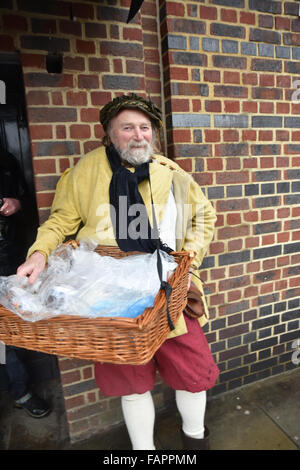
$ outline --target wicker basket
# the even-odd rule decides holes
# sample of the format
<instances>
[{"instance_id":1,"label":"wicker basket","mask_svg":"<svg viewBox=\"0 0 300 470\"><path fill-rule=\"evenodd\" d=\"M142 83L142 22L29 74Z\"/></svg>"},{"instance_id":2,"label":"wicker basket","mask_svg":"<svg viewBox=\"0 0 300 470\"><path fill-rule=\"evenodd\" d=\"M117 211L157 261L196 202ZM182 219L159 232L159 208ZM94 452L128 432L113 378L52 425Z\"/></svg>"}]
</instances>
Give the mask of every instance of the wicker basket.
<instances>
[{"instance_id":1,"label":"wicker basket","mask_svg":"<svg viewBox=\"0 0 300 470\"><path fill-rule=\"evenodd\" d=\"M148 308L137 318L104 317L95 319L90 319L82 317L60 316L51 319L34 322L25 321L15 314L0 305L0 340L6 344L56 355L117 364L143 364L149 361L167 337L170 331L168 326L165 296L164 291L160 291L156 297L153 308ZM175 252L172 253L178 264L176 271L172 275L169 281L173 289L169 302L169 308L171 319L175 325L186 303L187 297L188 271L192 258L189 252ZM99 247L95 250L101 255L106 255L118 258L134 254L121 252L117 247Z\"/></svg>"}]
</instances>

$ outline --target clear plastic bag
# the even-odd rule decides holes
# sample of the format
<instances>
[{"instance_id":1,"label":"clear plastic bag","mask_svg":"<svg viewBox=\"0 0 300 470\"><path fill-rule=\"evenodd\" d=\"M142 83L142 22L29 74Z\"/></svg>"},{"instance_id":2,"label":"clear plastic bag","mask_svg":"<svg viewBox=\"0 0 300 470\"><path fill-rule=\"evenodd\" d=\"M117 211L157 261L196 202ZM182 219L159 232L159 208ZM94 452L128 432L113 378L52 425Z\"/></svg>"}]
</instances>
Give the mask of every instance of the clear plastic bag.
<instances>
[{"instance_id":1,"label":"clear plastic bag","mask_svg":"<svg viewBox=\"0 0 300 470\"><path fill-rule=\"evenodd\" d=\"M157 253L134 255L118 259L108 256L99 256L94 250L96 244L81 242L80 246L75 250L69 245L61 245L49 256L48 265L33 285L29 284L26 278L15 275L6 277L0 277L0 303L10 310L26 320L33 321L50 318L60 315L74 315L92 318L103 316L118 316L134 318L141 314L147 307L152 307L156 296L160 288L160 282L157 270ZM177 266L173 257L161 251L161 255L163 270L163 280L167 280Z\"/></svg>"}]
</instances>

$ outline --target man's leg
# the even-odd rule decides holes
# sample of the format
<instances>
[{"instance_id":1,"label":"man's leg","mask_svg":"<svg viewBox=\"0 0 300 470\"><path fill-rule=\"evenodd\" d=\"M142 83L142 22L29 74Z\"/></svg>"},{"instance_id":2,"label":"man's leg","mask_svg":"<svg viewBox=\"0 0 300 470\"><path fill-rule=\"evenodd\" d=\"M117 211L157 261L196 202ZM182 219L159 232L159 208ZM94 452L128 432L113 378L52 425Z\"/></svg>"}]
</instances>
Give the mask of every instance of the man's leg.
<instances>
[{"instance_id":1,"label":"man's leg","mask_svg":"<svg viewBox=\"0 0 300 470\"><path fill-rule=\"evenodd\" d=\"M203 439L205 429L204 422L206 407L206 391L195 393L189 392L182 390L177 390L175 393L177 407L182 419L182 429L184 434L194 439Z\"/></svg>"},{"instance_id":2,"label":"man's leg","mask_svg":"<svg viewBox=\"0 0 300 470\"><path fill-rule=\"evenodd\" d=\"M9 379L11 394L15 402L15 406L18 408L23 408L31 417L40 418L47 416L51 410L47 403L42 399L30 391L28 385L28 373L22 361L18 355L18 348L7 346L6 349L6 358L5 369Z\"/></svg>"},{"instance_id":3,"label":"man's leg","mask_svg":"<svg viewBox=\"0 0 300 470\"><path fill-rule=\"evenodd\" d=\"M26 395L28 391L28 375L23 363L20 359L17 353L17 348L10 346L6 346L6 358L5 369L9 379L10 385L10 391L12 396L14 400L18 400Z\"/></svg>"},{"instance_id":4,"label":"man's leg","mask_svg":"<svg viewBox=\"0 0 300 470\"><path fill-rule=\"evenodd\" d=\"M154 405L150 391L143 394L134 394L121 397L122 410L125 422L132 445L133 450L155 450L154 441L154 433L155 411Z\"/></svg>"},{"instance_id":5,"label":"man's leg","mask_svg":"<svg viewBox=\"0 0 300 470\"><path fill-rule=\"evenodd\" d=\"M158 369L162 378L171 388L175 390L178 410L182 418L182 432L183 444L185 449L200 449L207 448L208 444L207 436L208 432L204 425L204 421L206 405L206 391L214 386L219 374L219 371L210 351L207 341L197 319L192 319L185 317L188 333L169 339L167 339L155 355Z\"/></svg>"},{"instance_id":6,"label":"man's leg","mask_svg":"<svg viewBox=\"0 0 300 470\"><path fill-rule=\"evenodd\" d=\"M153 441L155 414L155 410L151 394L155 381L156 368L154 362L152 361L144 365L123 365L100 363L95 363L95 375L96 381L102 393L108 396L120 396L124 419L132 445L133 450L151 450L155 449Z\"/></svg>"}]
</instances>

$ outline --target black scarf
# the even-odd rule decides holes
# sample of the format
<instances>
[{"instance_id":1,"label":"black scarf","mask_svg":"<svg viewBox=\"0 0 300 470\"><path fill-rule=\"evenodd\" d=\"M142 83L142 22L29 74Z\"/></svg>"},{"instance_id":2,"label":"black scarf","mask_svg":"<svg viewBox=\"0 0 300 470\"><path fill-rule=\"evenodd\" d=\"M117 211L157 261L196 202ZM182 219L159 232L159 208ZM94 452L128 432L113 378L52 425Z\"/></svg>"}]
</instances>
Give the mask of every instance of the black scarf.
<instances>
[{"instance_id":1,"label":"black scarf","mask_svg":"<svg viewBox=\"0 0 300 470\"><path fill-rule=\"evenodd\" d=\"M169 313L168 306L168 301L172 291L172 287L166 282L162 280L162 267L159 249L169 253L173 250L160 240L154 209L149 170L149 162L140 165L136 168L134 173L128 170L125 166L121 164L121 159L115 147L111 144L105 151L113 173L109 189L110 203L115 211L114 215L111 217L115 236L119 248L124 252L135 251L147 253L154 253L157 249L157 264L158 272L161 283L161 288L166 292L168 321L171 330L174 329ZM149 179L152 206L153 228L151 227L144 202L138 188L138 184L146 179ZM135 204L139 204L142 211L142 218L141 216L143 232L136 238L132 238L130 227L133 222L136 218L136 214L130 216L130 208ZM127 222L120 225L121 220ZM127 213L122 213L124 209Z\"/></svg>"},{"instance_id":2,"label":"black scarf","mask_svg":"<svg viewBox=\"0 0 300 470\"><path fill-rule=\"evenodd\" d=\"M153 222L153 228L151 227L144 202L138 188L138 184L148 178L150 185L149 168L149 162L143 164L138 166L133 173L121 164L121 160L119 155L114 146L106 147L106 153L113 173L109 189L110 203L115 210L116 220L112 216L112 221L116 240L120 249L125 252L132 251L136 251L148 253L153 253L158 248L169 253L173 251L160 240L152 200ZM130 208L137 203L142 211L139 217L141 221L140 228L142 228L142 232L138 238L132 238L132 228L139 228L132 224L137 217L136 214L130 215ZM121 211L126 211L126 213L121 213ZM137 229L134 234L138 234Z\"/></svg>"}]
</instances>

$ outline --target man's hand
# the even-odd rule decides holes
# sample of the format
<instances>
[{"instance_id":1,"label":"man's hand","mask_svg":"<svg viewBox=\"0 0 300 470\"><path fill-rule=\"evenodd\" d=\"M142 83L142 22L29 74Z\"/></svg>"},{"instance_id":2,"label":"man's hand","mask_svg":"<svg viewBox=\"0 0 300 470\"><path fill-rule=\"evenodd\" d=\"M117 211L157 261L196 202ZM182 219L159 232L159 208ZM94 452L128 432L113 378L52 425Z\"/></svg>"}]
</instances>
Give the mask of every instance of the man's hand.
<instances>
[{"instance_id":1,"label":"man's hand","mask_svg":"<svg viewBox=\"0 0 300 470\"><path fill-rule=\"evenodd\" d=\"M14 198L3 198L4 203L0 210L1 215L8 216L10 216L14 214L20 210L21 208L21 204L19 200Z\"/></svg>"},{"instance_id":2,"label":"man's hand","mask_svg":"<svg viewBox=\"0 0 300 470\"><path fill-rule=\"evenodd\" d=\"M31 285L35 282L39 275L44 269L46 264L46 260L44 255L40 252L36 251L28 258L26 262L21 265L17 270L17 275L19 276L28 277L28 281Z\"/></svg>"}]
</instances>

